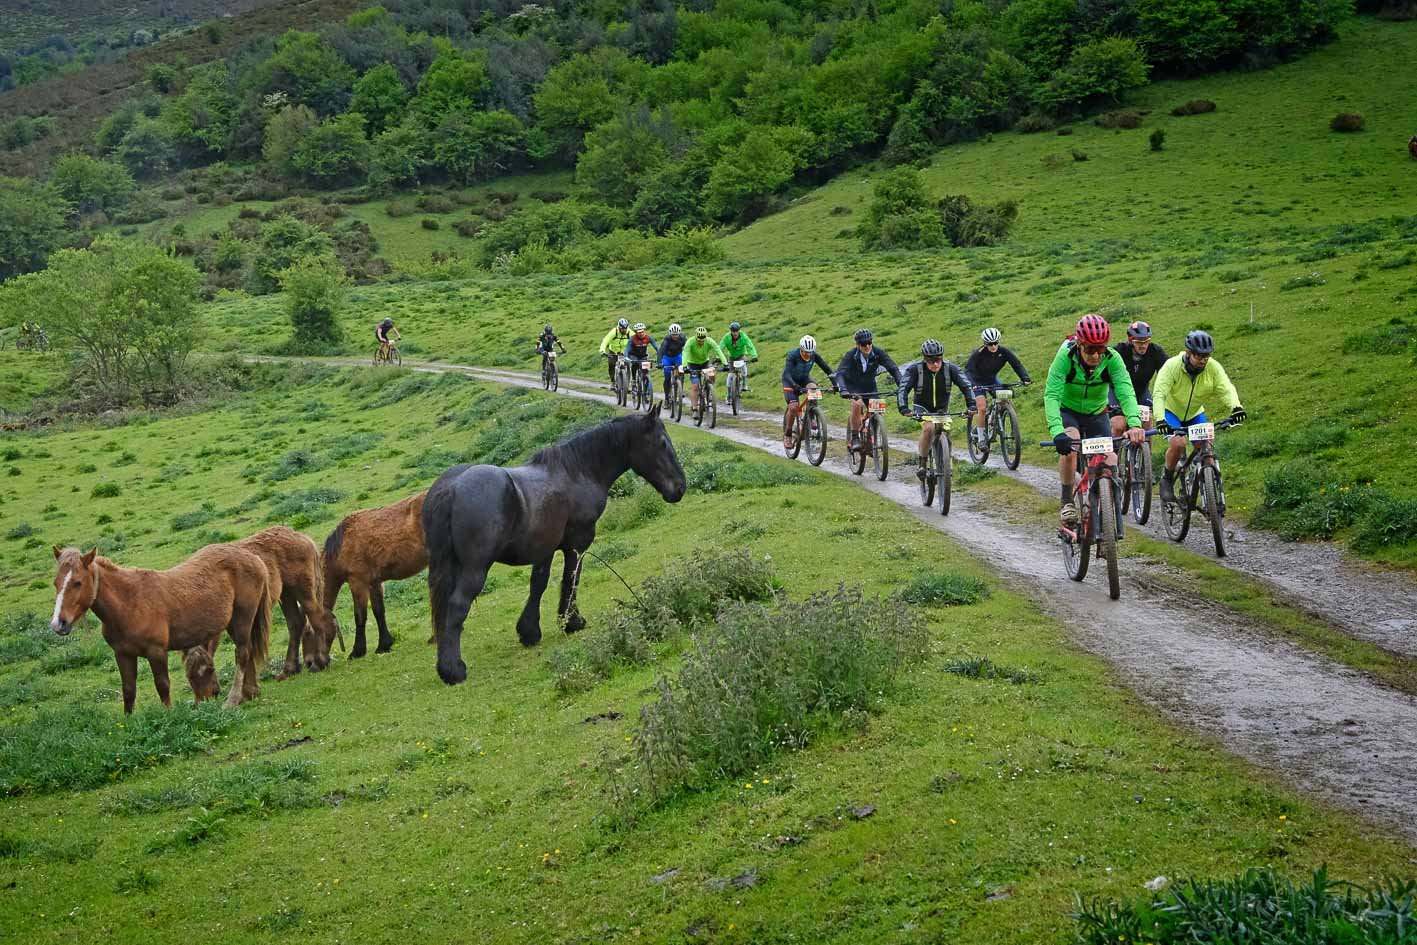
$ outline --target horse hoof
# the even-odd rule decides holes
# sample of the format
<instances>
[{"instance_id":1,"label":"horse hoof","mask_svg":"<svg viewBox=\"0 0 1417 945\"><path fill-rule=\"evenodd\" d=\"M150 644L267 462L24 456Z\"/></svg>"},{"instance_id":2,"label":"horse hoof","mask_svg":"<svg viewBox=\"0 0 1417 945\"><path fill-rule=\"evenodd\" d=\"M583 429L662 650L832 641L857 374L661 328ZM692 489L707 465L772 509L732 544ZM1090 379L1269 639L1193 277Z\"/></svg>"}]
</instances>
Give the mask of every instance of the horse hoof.
<instances>
[{"instance_id":1,"label":"horse hoof","mask_svg":"<svg viewBox=\"0 0 1417 945\"><path fill-rule=\"evenodd\" d=\"M378 654L390 652L393 647L393 642L391 641L387 644L380 643L376 648L375 653Z\"/></svg>"},{"instance_id":2,"label":"horse hoof","mask_svg":"<svg viewBox=\"0 0 1417 945\"><path fill-rule=\"evenodd\" d=\"M349 655L349 659L358 659L362 658L366 655L366 651L364 647L357 646L352 649Z\"/></svg>"},{"instance_id":3,"label":"horse hoof","mask_svg":"<svg viewBox=\"0 0 1417 945\"><path fill-rule=\"evenodd\" d=\"M567 620L564 631L568 634L573 634L585 628L586 622L584 618L577 613Z\"/></svg>"},{"instance_id":4,"label":"horse hoof","mask_svg":"<svg viewBox=\"0 0 1417 945\"><path fill-rule=\"evenodd\" d=\"M519 640L524 647L532 647L538 645L541 639L541 632L539 627L534 627L524 632L519 626L518 630Z\"/></svg>"},{"instance_id":5,"label":"horse hoof","mask_svg":"<svg viewBox=\"0 0 1417 945\"><path fill-rule=\"evenodd\" d=\"M446 685L455 685L465 682L467 675L466 663L459 659L455 665L446 665L439 663L437 668L439 676Z\"/></svg>"}]
</instances>

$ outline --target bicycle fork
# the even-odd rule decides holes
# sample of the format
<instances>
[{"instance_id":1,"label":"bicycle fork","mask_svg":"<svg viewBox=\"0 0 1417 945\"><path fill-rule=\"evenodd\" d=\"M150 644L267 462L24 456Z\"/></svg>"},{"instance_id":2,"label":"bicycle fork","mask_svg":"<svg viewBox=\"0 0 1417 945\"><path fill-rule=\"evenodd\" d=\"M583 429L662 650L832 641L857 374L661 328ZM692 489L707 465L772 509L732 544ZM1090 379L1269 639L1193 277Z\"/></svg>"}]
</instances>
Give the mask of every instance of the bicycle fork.
<instances>
[{"instance_id":1,"label":"bicycle fork","mask_svg":"<svg viewBox=\"0 0 1417 945\"><path fill-rule=\"evenodd\" d=\"M1120 493L1118 487L1118 481L1112 473L1112 467L1104 466L1100 470L1091 487L1092 499L1090 511L1090 518L1093 535L1100 535L1101 529L1100 496L1100 482L1104 477L1112 483L1111 493L1114 506L1114 520L1116 528L1116 538L1120 541L1124 536L1124 526Z\"/></svg>"}]
</instances>

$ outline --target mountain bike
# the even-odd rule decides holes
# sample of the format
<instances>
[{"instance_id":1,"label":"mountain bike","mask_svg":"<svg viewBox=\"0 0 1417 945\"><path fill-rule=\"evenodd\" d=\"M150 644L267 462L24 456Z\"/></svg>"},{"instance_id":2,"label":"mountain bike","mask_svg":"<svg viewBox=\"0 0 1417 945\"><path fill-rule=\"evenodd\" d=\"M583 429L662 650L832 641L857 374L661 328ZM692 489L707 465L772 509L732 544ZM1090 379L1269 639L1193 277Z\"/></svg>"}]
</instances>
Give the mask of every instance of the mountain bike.
<instances>
[{"instance_id":1,"label":"mountain bike","mask_svg":"<svg viewBox=\"0 0 1417 945\"><path fill-rule=\"evenodd\" d=\"M638 369L635 373L634 390L634 409L647 411L652 408L654 399L653 386L650 371L652 363L648 360L639 360Z\"/></svg>"},{"instance_id":2,"label":"mountain bike","mask_svg":"<svg viewBox=\"0 0 1417 945\"><path fill-rule=\"evenodd\" d=\"M627 406L630 385L629 374L629 365L627 359L620 354L608 353L604 356L613 360L614 364L613 384L617 406Z\"/></svg>"},{"instance_id":3,"label":"mountain bike","mask_svg":"<svg viewBox=\"0 0 1417 945\"><path fill-rule=\"evenodd\" d=\"M807 458L812 465L820 466L825 458L828 433L824 415L819 405L823 392L815 383L809 383L804 390L799 390L799 395L805 396L805 402L799 410L792 428L792 448L785 450L787 457L796 458L805 442L807 446Z\"/></svg>"},{"instance_id":4,"label":"mountain bike","mask_svg":"<svg viewBox=\"0 0 1417 945\"><path fill-rule=\"evenodd\" d=\"M879 393L863 394L841 393L844 399L862 401L867 411L856 446L848 448L852 473L862 475L869 454L876 477L883 482L887 478L889 467L889 443L883 416L887 405L887 394Z\"/></svg>"},{"instance_id":5,"label":"mountain bike","mask_svg":"<svg viewBox=\"0 0 1417 945\"><path fill-rule=\"evenodd\" d=\"M1178 543L1184 540L1189 530L1191 511L1200 510L1210 522L1217 557L1225 557L1227 553L1223 526L1225 499L1219 463L1213 451L1213 443L1216 433L1236 425L1228 418L1217 423L1193 423L1183 429L1191 444L1191 452L1177 468L1173 487L1177 502L1163 502L1162 507L1165 529L1169 538Z\"/></svg>"},{"instance_id":6,"label":"mountain bike","mask_svg":"<svg viewBox=\"0 0 1417 945\"><path fill-rule=\"evenodd\" d=\"M1148 522L1152 502L1153 484L1153 458L1151 445L1147 443L1137 446L1127 442L1123 445L1122 468L1122 506L1124 515L1129 511L1135 521L1144 525ZM1143 426L1148 425L1151 418L1151 407L1139 403L1138 408Z\"/></svg>"},{"instance_id":7,"label":"mountain bike","mask_svg":"<svg viewBox=\"0 0 1417 945\"><path fill-rule=\"evenodd\" d=\"M693 419L696 426L702 426L707 417L710 430L716 426L717 409L715 400L713 384L716 372L712 365L708 365L701 371L690 371L691 376L699 376L698 393L693 410Z\"/></svg>"},{"instance_id":8,"label":"mountain bike","mask_svg":"<svg viewBox=\"0 0 1417 945\"><path fill-rule=\"evenodd\" d=\"M397 366L401 365L401 354L396 342L390 341L377 347L371 364L376 367L382 364Z\"/></svg>"},{"instance_id":9,"label":"mountain bike","mask_svg":"<svg viewBox=\"0 0 1417 945\"><path fill-rule=\"evenodd\" d=\"M684 396L683 391L683 376L686 369L682 364L671 368L670 372L669 393L669 402L668 407L671 418L677 422L682 421Z\"/></svg>"},{"instance_id":10,"label":"mountain bike","mask_svg":"<svg viewBox=\"0 0 1417 945\"><path fill-rule=\"evenodd\" d=\"M951 502L952 462L950 430L954 414L924 414L915 418L919 423L932 425L933 439L930 448L925 457L925 476L919 480L922 505L927 508L937 503L941 514L948 516Z\"/></svg>"},{"instance_id":11,"label":"mountain bike","mask_svg":"<svg viewBox=\"0 0 1417 945\"><path fill-rule=\"evenodd\" d=\"M1120 597L1117 543L1125 535L1114 466L1107 461L1108 455L1114 453L1123 437L1103 436L1072 440L1077 467L1072 501L1078 512L1078 523L1073 529L1061 524L1058 531L1066 573L1073 581L1080 582L1086 577L1093 545L1098 545L1098 554L1106 563L1109 596L1114 600ZM1039 446L1052 447L1054 441L1043 441ZM1146 431L1147 436L1156 435L1156 430Z\"/></svg>"},{"instance_id":12,"label":"mountain bike","mask_svg":"<svg viewBox=\"0 0 1417 945\"><path fill-rule=\"evenodd\" d=\"M999 451L1008 469L1018 469L1021 453L1020 423L1016 409L1012 401L1014 384L999 384L984 388L990 399L983 428L988 436L983 445L977 441L975 431L971 429L968 438L968 450L971 460L977 465L982 465L987 461L993 442L997 439Z\"/></svg>"},{"instance_id":13,"label":"mountain bike","mask_svg":"<svg viewBox=\"0 0 1417 945\"><path fill-rule=\"evenodd\" d=\"M736 359L731 362L731 367L726 382L725 398L730 407L734 416L738 415L741 402L741 394L746 385L747 369L747 359Z\"/></svg>"},{"instance_id":14,"label":"mountain bike","mask_svg":"<svg viewBox=\"0 0 1417 945\"><path fill-rule=\"evenodd\" d=\"M541 375L544 389L553 392L559 389L559 371L557 365L557 354L554 350L543 352Z\"/></svg>"}]
</instances>

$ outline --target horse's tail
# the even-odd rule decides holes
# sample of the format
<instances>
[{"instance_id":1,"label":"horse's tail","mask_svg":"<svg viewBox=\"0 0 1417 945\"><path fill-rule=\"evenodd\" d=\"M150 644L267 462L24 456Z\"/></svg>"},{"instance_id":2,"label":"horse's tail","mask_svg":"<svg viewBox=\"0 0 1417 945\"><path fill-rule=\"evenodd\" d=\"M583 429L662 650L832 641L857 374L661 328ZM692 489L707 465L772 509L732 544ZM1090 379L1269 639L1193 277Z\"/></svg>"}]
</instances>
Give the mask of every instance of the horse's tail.
<instances>
[{"instance_id":1,"label":"horse's tail","mask_svg":"<svg viewBox=\"0 0 1417 945\"><path fill-rule=\"evenodd\" d=\"M453 489L439 481L429 490L424 501L422 515L428 559L428 582L432 627L435 639L443 626L447 609L460 569L460 563L453 543L452 517Z\"/></svg>"},{"instance_id":2,"label":"horse's tail","mask_svg":"<svg viewBox=\"0 0 1417 945\"><path fill-rule=\"evenodd\" d=\"M269 580L262 580L259 603L252 626L249 644L252 656L252 665L258 669L267 662L271 633L271 610L273 603Z\"/></svg>"}]
</instances>

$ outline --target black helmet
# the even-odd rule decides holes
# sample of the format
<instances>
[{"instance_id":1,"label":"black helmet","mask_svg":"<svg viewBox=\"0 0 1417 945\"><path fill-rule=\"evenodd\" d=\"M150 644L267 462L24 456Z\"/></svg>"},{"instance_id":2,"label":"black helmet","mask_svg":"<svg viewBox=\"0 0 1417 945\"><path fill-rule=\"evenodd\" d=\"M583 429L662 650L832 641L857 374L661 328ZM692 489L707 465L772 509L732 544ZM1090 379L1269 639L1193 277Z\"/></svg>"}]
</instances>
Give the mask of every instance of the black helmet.
<instances>
[{"instance_id":1,"label":"black helmet","mask_svg":"<svg viewBox=\"0 0 1417 945\"><path fill-rule=\"evenodd\" d=\"M926 340L921 346L921 355L928 358L943 357L943 347L940 341L932 338Z\"/></svg>"},{"instance_id":2,"label":"black helmet","mask_svg":"<svg viewBox=\"0 0 1417 945\"><path fill-rule=\"evenodd\" d=\"M389 317L385 317L381 323L382 327L388 328L394 325L393 319Z\"/></svg>"},{"instance_id":3,"label":"black helmet","mask_svg":"<svg viewBox=\"0 0 1417 945\"><path fill-rule=\"evenodd\" d=\"M554 333L551 325L547 323L544 327L544 334L550 334Z\"/></svg>"},{"instance_id":4,"label":"black helmet","mask_svg":"<svg viewBox=\"0 0 1417 945\"><path fill-rule=\"evenodd\" d=\"M1193 330L1186 336L1185 345L1186 350L1196 355L1207 356L1213 354L1215 346L1214 341L1210 334L1201 330Z\"/></svg>"},{"instance_id":5,"label":"black helmet","mask_svg":"<svg viewBox=\"0 0 1417 945\"><path fill-rule=\"evenodd\" d=\"M873 333L868 329L863 328L855 332L854 339L857 344L871 343L873 339Z\"/></svg>"},{"instance_id":6,"label":"black helmet","mask_svg":"<svg viewBox=\"0 0 1417 945\"><path fill-rule=\"evenodd\" d=\"M729 329L732 332L737 332L741 330L741 323L735 321L730 324Z\"/></svg>"}]
</instances>

